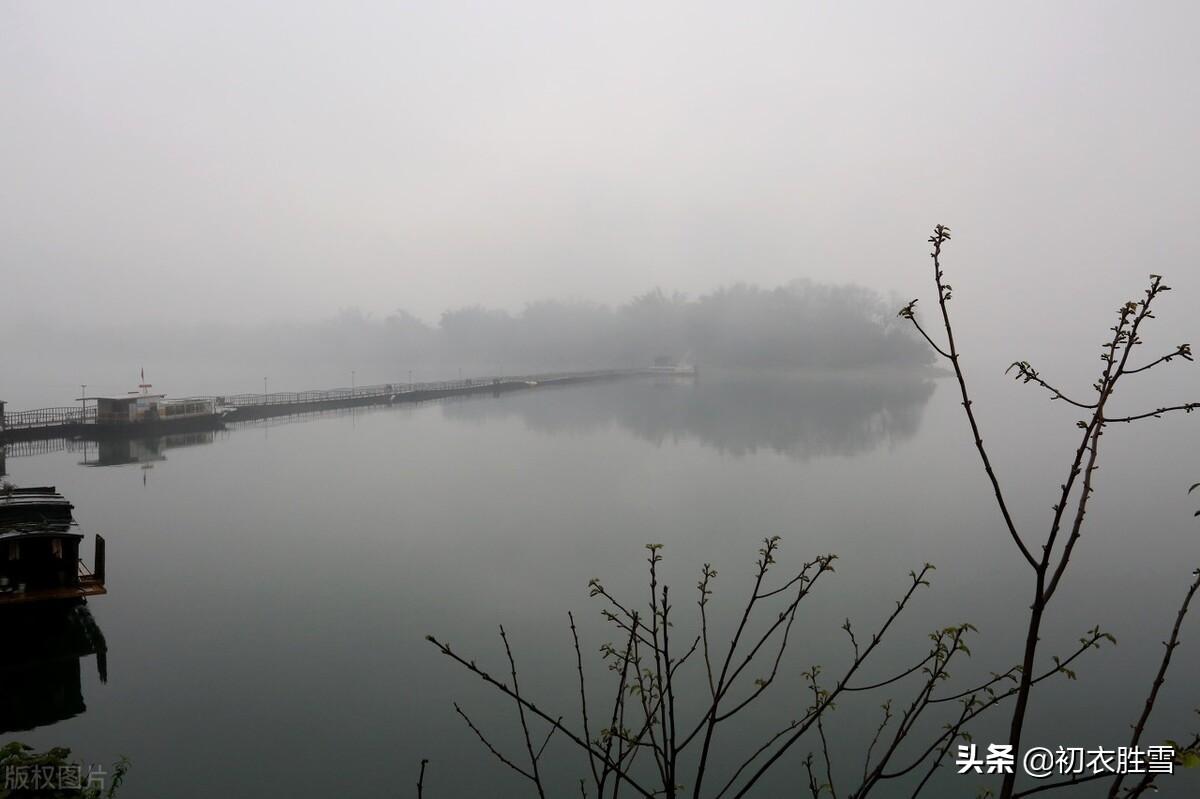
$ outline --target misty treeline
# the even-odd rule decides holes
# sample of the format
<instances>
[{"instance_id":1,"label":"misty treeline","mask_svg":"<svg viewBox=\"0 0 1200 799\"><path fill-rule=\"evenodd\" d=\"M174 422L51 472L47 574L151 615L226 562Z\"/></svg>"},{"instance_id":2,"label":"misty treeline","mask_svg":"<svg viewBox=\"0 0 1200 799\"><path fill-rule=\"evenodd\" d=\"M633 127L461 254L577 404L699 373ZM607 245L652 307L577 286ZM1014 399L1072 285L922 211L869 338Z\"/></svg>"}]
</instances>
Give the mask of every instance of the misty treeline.
<instances>
[{"instance_id":1,"label":"misty treeline","mask_svg":"<svg viewBox=\"0 0 1200 799\"><path fill-rule=\"evenodd\" d=\"M382 383L603 368L645 367L661 354L707 367L786 370L848 370L884 365L911 368L933 364L930 352L879 293L863 287L798 280L771 290L741 283L695 297L655 289L616 306L580 301L533 301L516 313L482 306L456 307L432 323L401 310L381 317L350 308L328 318L290 319L286 306L264 309L263 318L226 322L135 320L116 315L110 324L56 319L51 323L26 322L6 330L0 321L0 335L40 342L36 350L17 350L6 361L7 384L1 397L15 409L67 404L86 383L90 392L125 392L140 383L141 368L154 388L174 396L301 390Z\"/></svg>"},{"instance_id":2,"label":"misty treeline","mask_svg":"<svg viewBox=\"0 0 1200 799\"><path fill-rule=\"evenodd\" d=\"M299 359L340 364L386 364L399 370L436 365L476 370L562 369L643 366L660 354L704 364L733 367L858 367L882 364L912 365L932 362L928 352L875 291L857 286L838 286L798 280L771 290L741 283L693 298L654 289L616 307L583 301L537 301L515 313L482 306L462 307L444 312L435 324L401 310L380 318L352 308L326 319L255 323L252 319L238 325L140 325L136 331L119 328L86 331L91 354L102 359L110 349L114 359L135 350L160 369L171 357L232 356L267 367ZM78 346L78 333L57 333L67 347Z\"/></svg>"},{"instance_id":3,"label":"misty treeline","mask_svg":"<svg viewBox=\"0 0 1200 799\"><path fill-rule=\"evenodd\" d=\"M878 293L856 286L831 286L800 279L772 290L740 283L692 299L655 289L616 307L584 302L541 301L529 304L518 314L475 306L445 312L436 327L425 326L407 314L391 316L382 323L389 341L403 348L413 347L452 361L499 364L505 362L567 367L579 365L643 365L658 354L726 367L860 367L887 363L908 364L929 362L928 353L894 319Z\"/></svg>"}]
</instances>

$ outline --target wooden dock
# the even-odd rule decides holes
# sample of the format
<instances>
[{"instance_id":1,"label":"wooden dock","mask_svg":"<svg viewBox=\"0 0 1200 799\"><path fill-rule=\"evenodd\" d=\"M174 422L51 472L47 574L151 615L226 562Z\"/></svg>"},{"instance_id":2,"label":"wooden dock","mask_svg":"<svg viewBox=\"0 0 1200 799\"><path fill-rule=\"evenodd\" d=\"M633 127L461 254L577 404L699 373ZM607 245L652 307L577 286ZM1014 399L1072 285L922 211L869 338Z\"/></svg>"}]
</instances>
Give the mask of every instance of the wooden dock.
<instances>
[{"instance_id":1,"label":"wooden dock","mask_svg":"<svg viewBox=\"0 0 1200 799\"><path fill-rule=\"evenodd\" d=\"M108 423L97 419L95 408L60 407L8 412L0 401L0 444L56 439L82 439L89 440L151 436L177 432L221 429L226 422L237 422L355 407L421 402L456 396L498 394L550 386L619 379L654 374L653 369L609 369L463 379L451 381L408 383L393 383L309 391L244 394L183 398L211 401L218 410L215 414L176 420L162 419L123 423Z\"/></svg>"},{"instance_id":2,"label":"wooden dock","mask_svg":"<svg viewBox=\"0 0 1200 799\"><path fill-rule=\"evenodd\" d=\"M80 585L42 589L18 593L0 594L0 608L23 605L77 602L92 596L103 595L107 593L107 588L93 577L81 577Z\"/></svg>"}]
</instances>

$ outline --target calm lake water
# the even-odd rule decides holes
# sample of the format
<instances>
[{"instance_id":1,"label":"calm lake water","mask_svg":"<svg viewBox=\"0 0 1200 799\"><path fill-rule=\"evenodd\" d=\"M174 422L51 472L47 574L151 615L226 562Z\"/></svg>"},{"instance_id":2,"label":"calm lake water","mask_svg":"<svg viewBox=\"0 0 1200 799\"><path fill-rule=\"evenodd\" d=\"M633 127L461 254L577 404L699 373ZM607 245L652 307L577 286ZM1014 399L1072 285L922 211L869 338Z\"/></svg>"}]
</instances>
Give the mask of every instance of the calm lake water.
<instances>
[{"instance_id":1,"label":"calm lake water","mask_svg":"<svg viewBox=\"0 0 1200 799\"><path fill-rule=\"evenodd\" d=\"M673 586L679 642L695 634L695 583L702 563L715 566L714 624L725 631L746 595L761 538L783 535L780 572L827 551L841 558L802 607L782 676L757 710L718 741L717 770L727 767L807 706L798 672L819 663L833 676L850 651L840 624L849 616L862 639L874 629L905 589L908 571L932 560L939 568L862 675L872 682L921 659L929 630L968 620L981 630L950 686L966 687L1016 663L1031 582L992 505L951 381L898 376L768 376L709 372L695 382L641 379L258 423L218 433L100 447L70 443L59 451L7 459L8 479L18 484L55 484L73 501L84 531L107 536L110 594L88 603L107 644L107 682L101 682L96 656L45 668L46 681L63 683L36 730L0 734L39 746L66 745L88 763L131 757L128 797L292 796L413 796L419 761L427 757L426 797L528 796L528 785L493 761L452 709L455 700L514 758L522 748L513 710L423 640L431 632L497 675L508 670L496 627L505 624L517 655L524 690L577 724L574 660L566 613L577 614L597 707L611 679L595 652L611 635L586 587L593 576L631 602L646 602L644 543L664 543L663 578ZM1106 435L1106 460L1089 528L1046 625L1044 654L1067 653L1086 629L1100 623L1120 641L1079 661L1079 681L1051 680L1037 697L1025 743L1089 747L1122 745L1144 698L1180 600L1200 557L1200 532L1185 487L1200 477L1194 420L1179 419ZM1043 531L1075 441L1073 414L1018 386L998 382L979 391L985 433L1023 528ZM1199 727L1200 614L1190 621L1147 739L1182 738ZM907 705L913 685L841 702L826 724L843 791L850 786L884 697ZM551 742L546 761L557 796L575 795L586 764L563 742ZM799 795L801 760L813 744L802 740L763 787L763 796ZM943 777L937 796L972 797L982 778ZM1166 781L1162 796L1196 796L1200 781ZM974 725L976 742L1002 739L996 724Z\"/></svg>"}]
</instances>

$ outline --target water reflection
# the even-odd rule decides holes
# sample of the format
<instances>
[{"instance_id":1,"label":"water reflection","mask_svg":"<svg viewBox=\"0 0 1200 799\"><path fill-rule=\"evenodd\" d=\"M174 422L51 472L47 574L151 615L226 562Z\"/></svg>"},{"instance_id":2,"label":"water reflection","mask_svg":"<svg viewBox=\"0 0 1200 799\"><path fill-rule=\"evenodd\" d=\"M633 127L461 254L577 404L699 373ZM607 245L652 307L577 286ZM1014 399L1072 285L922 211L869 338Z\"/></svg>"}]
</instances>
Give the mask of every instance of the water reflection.
<instances>
[{"instance_id":1,"label":"water reflection","mask_svg":"<svg viewBox=\"0 0 1200 799\"><path fill-rule=\"evenodd\" d=\"M549 434L598 431L614 424L653 444L694 440L723 452L742 457L766 449L800 460L833 455L850 456L868 453L882 445L911 439L919 430L924 410L936 386L930 377L891 372L835 374L704 371L699 378L656 377L572 386L544 387L524 392L444 398L441 402L445 417L470 423L517 416L532 430ZM14 442L0 451L11 457L41 455L60 450L81 453L80 465L92 467L140 464L144 471L167 459L167 450L215 443L216 433L204 431L154 437ZM233 424L230 430L269 427L389 410L380 407L327 411ZM4 475L5 461L0 453L0 475Z\"/></svg>"},{"instance_id":2,"label":"water reflection","mask_svg":"<svg viewBox=\"0 0 1200 799\"><path fill-rule=\"evenodd\" d=\"M585 590L589 578L600 575L620 597L643 596L643 544L654 540L667 546L664 577L689 604L697 566L709 561L722 572L712 622L729 625L761 537L781 532L788 563L833 550L845 566L808 608L785 673L791 681L813 663L834 669L849 649L841 625L847 616L867 628L887 614L908 569L932 558L943 575L893 636L865 681L912 666L928 628L972 620L983 632L961 682L1010 666L1027 601L1011 587L1024 573L994 515L951 385L909 376L766 377L708 372L696 383L637 379L406 406L242 424L214 437L219 447L155 450L169 458L169 474L149 493L128 478L137 470L81 468L78 444L7 462L17 483L60 484L119 553L120 584L101 606L106 636L121 652L121 680L97 697L94 673L83 673L88 713L75 721L15 735L40 749L61 744L102 757L125 751L134 758L137 796L241 796L254 784L297 799L377 795L428 757L435 796L525 797L527 786L489 758L449 704L459 700L506 752L523 751L509 705L446 665L422 636L435 632L498 671L508 667L495 635L498 622L513 635L524 683L545 707L577 712L578 686L565 612L577 613L590 683L606 679L593 648L611 638ZM1196 542L1190 505L1167 506L1132 458L1109 520L1094 531L1097 541L1046 633L1056 654L1100 620L1123 645L1087 661L1087 679L1059 682L1046 696L1033 737L1050 745L1119 745L1147 682L1143 654L1160 645L1162 609L1178 605L1179 558L1145 559L1145 537L1127 530L1153 527L1156 539ZM1020 435L996 439L998 459L1020 464L1005 486L1017 496L1040 497L1058 441L1020 420ZM877 693L842 705L827 731L837 762L865 749L877 723ZM803 711L807 700L780 682L752 736L723 739L730 759ZM1191 729L1189 681L1168 681L1154 722L1156 740ZM1142 447L1165 463L1185 463L1192 442L1165 429ZM785 796L804 780L801 749L763 795ZM221 741L221 768L195 769L194 754L210 750ZM73 671L61 705L64 716L83 707ZM1199 673L1195 647L1177 652L1179 674ZM950 772L939 796L961 799L964 785ZM566 785L579 762L564 756L555 771ZM694 606L680 617L680 638L694 631ZM1128 581L1137 562L1138 591L1105 590ZM0 662L15 651L0 622ZM308 768L326 760L335 741L338 768ZM980 723L977 741L1005 733Z\"/></svg>"},{"instance_id":3,"label":"water reflection","mask_svg":"<svg viewBox=\"0 0 1200 799\"><path fill-rule=\"evenodd\" d=\"M185 447L214 443L214 433L211 431L175 434L150 438L123 439L119 438L77 442L83 458L79 465L94 466L114 466L132 464L150 464L167 460L166 449Z\"/></svg>"},{"instance_id":4,"label":"water reflection","mask_svg":"<svg viewBox=\"0 0 1200 799\"><path fill-rule=\"evenodd\" d=\"M513 395L501 403L469 401L446 403L443 411L448 418L472 422L516 415L532 429L546 433L597 431L614 424L654 444L692 440L739 457L766 449L800 460L833 455L850 456L870 452L882 445L911 439L920 428L923 411L935 388L932 379L897 373L862 373L838 375L709 372L694 380L662 378L593 384L581 389L544 389ZM571 402L562 402L561 391L572 391Z\"/></svg>"},{"instance_id":5,"label":"water reflection","mask_svg":"<svg viewBox=\"0 0 1200 799\"><path fill-rule=\"evenodd\" d=\"M82 688L82 659L95 654L100 681L107 682L107 647L103 634L86 606L81 604L75 606L26 609L12 613L3 620L4 656L0 661L0 734L30 730L72 718L86 711Z\"/></svg>"}]
</instances>

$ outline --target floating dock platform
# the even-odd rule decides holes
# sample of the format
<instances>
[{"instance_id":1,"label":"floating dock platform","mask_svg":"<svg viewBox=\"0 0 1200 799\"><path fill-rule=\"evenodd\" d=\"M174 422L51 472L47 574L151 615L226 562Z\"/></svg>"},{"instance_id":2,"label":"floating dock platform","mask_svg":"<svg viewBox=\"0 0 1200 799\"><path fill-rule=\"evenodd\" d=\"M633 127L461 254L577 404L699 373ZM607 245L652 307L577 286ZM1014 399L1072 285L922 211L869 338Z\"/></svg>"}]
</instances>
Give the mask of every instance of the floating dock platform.
<instances>
[{"instance_id":1,"label":"floating dock platform","mask_svg":"<svg viewBox=\"0 0 1200 799\"><path fill-rule=\"evenodd\" d=\"M99 440L218 430L228 423L355 407L429 401L449 397L512 392L550 386L663 374L663 369L615 369L462 379L453 381L384 384L310 391L188 397L169 400L162 394L133 393L116 397L82 397L78 407L56 407L6 413L4 403L0 401L0 443L49 439Z\"/></svg>"}]
</instances>

